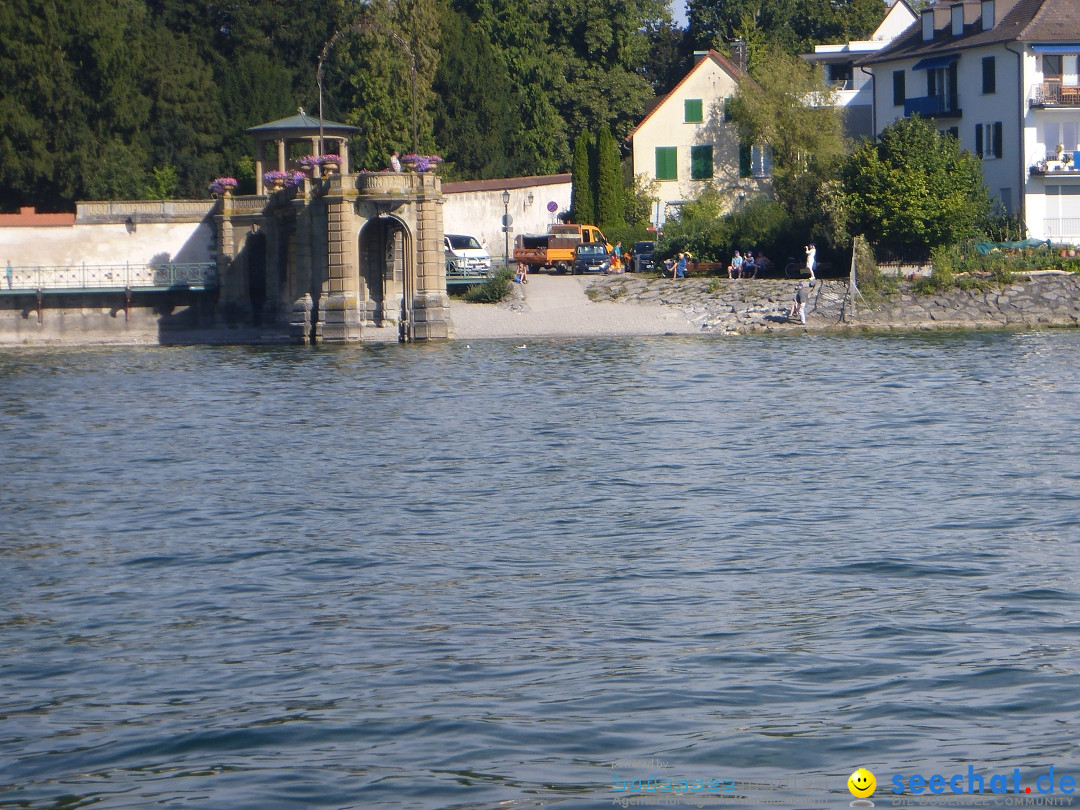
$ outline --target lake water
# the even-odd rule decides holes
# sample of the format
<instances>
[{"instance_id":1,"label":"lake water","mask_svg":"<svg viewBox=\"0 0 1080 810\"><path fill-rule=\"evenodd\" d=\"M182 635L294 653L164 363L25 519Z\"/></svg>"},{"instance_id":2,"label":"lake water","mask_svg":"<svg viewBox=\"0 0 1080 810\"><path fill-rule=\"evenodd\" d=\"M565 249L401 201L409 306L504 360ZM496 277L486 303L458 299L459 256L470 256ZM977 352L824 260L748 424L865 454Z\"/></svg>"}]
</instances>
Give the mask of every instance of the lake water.
<instances>
[{"instance_id":1,"label":"lake water","mask_svg":"<svg viewBox=\"0 0 1080 810\"><path fill-rule=\"evenodd\" d=\"M127 348L16 351L0 354L0 515L0 807L25 808L586 808L659 803L665 778L685 807L719 798L693 781L722 783L727 805L773 799L792 807L848 806L847 776L861 765L876 773L880 807L895 775L1003 774L1019 769L1024 789L1049 770L1080 777L1076 732L1080 693L1080 613L1077 542L1080 523L1080 332L1048 332L714 339L576 340L340 348Z\"/></svg>"}]
</instances>

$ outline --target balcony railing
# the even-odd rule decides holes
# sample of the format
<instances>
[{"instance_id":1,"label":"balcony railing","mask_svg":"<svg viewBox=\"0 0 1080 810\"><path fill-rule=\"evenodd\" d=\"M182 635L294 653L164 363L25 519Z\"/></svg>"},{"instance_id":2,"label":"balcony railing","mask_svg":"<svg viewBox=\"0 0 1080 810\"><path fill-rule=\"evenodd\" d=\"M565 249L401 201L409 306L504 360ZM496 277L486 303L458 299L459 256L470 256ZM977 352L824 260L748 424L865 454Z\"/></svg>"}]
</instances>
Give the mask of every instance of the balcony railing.
<instances>
[{"instance_id":1,"label":"balcony railing","mask_svg":"<svg viewBox=\"0 0 1080 810\"><path fill-rule=\"evenodd\" d=\"M10 267L10 273L0 268L0 292L15 291L77 291L110 290L157 291L175 289L204 289L217 287L217 267L215 263L171 263L151 266L135 264L110 265L50 266L28 266Z\"/></svg>"},{"instance_id":2,"label":"balcony railing","mask_svg":"<svg viewBox=\"0 0 1080 810\"><path fill-rule=\"evenodd\" d=\"M1052 239L1060 239L1080 241L1080 217L1062 217L1060 218L1048 219L1044 220L1045 237Z\"/></svg>"},{"instance_id":3,"label":"balcony railing","mask_svg":"<svg viewBox=\"0 0 1080 810\"><path fill-rule=\"evenodd\" d=\"M1068 85L1062 85L1058 82L1044 82L1034 88L1030 102L1030 106L1043 107L1051 107L1060 106L1065 107L1080 106L1080 86Z\"/></svg>"},{"instance_id":4,"label":"balcony railing","mask_svg":"<svg viewBox=\"0 0 1080 810\"><path fill-rule=\"evenodd\" d=\"M917 114L924 118L941 117L961 117L962 113L953 100L951 105L946 102L950 101L944 96L925 96L906 99L904 103L905 116Z\"/></svg>"}]
</instances>

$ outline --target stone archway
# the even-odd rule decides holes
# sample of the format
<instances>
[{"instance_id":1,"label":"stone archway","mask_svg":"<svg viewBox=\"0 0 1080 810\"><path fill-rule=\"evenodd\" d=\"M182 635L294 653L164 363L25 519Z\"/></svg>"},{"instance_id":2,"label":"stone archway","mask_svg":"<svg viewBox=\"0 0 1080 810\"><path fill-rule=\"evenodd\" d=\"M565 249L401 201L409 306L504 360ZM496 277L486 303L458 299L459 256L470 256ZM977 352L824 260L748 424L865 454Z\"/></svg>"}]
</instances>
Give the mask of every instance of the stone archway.
<instances>
[{"instance_id":1,"label":"stone archway","mask_svg":"<svg viewBox=\"0 0 1080 810\"><path fill-rule=\"evenodd\" d=\"M367 221L360 230L358 247L360 287L362 294L363 322L376 326L384 326L387 322L399 324L408 317L405 310L413 237L406 223L394 215L382 215Z\"/></svg>"}]
</instances>

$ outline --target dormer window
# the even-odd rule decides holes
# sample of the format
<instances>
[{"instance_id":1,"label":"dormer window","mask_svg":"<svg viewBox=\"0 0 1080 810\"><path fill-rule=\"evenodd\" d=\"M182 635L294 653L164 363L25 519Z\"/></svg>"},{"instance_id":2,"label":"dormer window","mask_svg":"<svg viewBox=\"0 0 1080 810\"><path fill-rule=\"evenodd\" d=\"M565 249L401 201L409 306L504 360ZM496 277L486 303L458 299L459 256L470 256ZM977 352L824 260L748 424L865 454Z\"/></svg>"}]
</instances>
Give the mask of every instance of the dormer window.
<instances>
[{"instance_id":1,"label":"dormer window","mask_svg":"<svg viewBox=\"0 0 1080 810\"><path fill-rule=\"evenodd\" d=\"M951 32L953 37L959 37L963 35L964 21L964 10L962 4L957 3L951 6Z\"/></svg>"},{"instance_id":2,"label":"dormer window","mask_svg":"<svg viewBox=\"0 0 1080 810\"><path fill-rule=\"evenodd\" d=\"M982 0L982 31L990 31L994 26L995 3L994 0Z\"/></svg>"},{"instance_id":3,"label":"dormer window","mask_svg":"<svg viewBox=\"0 0 1080 810\"><path fill-rule=\"evenodd\" d=\"M932 8L927 8L922 11L922 37L923 41L932 41L934 37L934 13Z\"/></svg>"}]
</instances>

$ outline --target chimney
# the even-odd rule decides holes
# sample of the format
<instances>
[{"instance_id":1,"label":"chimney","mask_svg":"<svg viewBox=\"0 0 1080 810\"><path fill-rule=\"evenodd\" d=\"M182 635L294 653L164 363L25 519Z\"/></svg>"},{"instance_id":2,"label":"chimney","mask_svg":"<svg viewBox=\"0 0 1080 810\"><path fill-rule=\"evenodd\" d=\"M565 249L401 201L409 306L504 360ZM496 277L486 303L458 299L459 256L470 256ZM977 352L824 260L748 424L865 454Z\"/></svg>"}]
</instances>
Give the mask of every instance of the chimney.
<instances>
[{"instance_id":1,"label":"chimney","mask_svg":"<svg viewBox=\"0 0 1080 810\"><path fill-rule=\"evenodd\" d=\"M744 39L738 38L732 44L732 50L733 60L736 66L742 73L746 73L747 69L747 47Z\"/></svg>"},{"instance_id":2,"label":"chimney","mask_svg":"<svg viewBox=\"0 0 1080 810\"><path fill-rule=\"evenodd\" d=\"M932 41L934 37L934 13L932 7L928 7L923 9L921 13L922 31L922 41L927 42Z\"/></svg>"},{"instance_id":3,"label":"chimney","mask_svg":"<svg viewBox=\"0 0 1080 810\"><path fill-rule=\"evenodd\" d=\"M960 3L955 3L950 7L951 21L951 33L953 37L960 37L963 35L964 23L964 6Z\"/></svg>"},{"instance_id":4,"label":"chimney","mask_svg":"<svg viewBox=\"0 0 1080 810\"><path fill-rule=\"evenodd\" d=\"M982 0L981 6L982 8L982 31L988 31L994 27L995 21L995 4L994 0Z\"/></svg>"}]
</instances>

